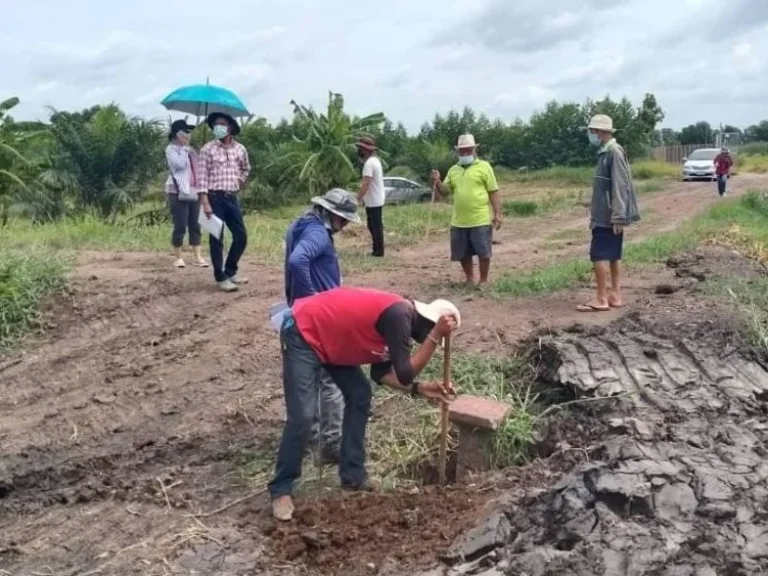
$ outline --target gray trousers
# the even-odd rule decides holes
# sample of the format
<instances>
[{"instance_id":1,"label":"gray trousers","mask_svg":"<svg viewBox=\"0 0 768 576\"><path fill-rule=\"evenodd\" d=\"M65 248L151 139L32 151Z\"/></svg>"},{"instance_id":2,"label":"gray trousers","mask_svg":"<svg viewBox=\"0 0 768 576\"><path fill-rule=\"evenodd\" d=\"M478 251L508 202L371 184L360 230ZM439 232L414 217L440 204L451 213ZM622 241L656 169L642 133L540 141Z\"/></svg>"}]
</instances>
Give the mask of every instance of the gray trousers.
<instances>
[{"instance_id":1,"label":"gray trousers","mask_svg":"<svg viewBox=\"0 0 768 576\"><path fill-rule=\"evenodd\" d=\"M171 241L173 247L178 248L182 246L185 234L188 229L190 246L200 246L201 242L201 228L198 220L200 212L200 202L178 201L178 194L168 194L169 204L173 222L173 229Z\"/></svg>"},{"instance_id":2,"label":"gray trousers","mask_svg":"<svg viewBox=\"0 0 768 576\"><path fill-rule=\"evenodd\" d=\"M310 442L319 444L321 450L324 454L333 455L339 455L342 430L342 421L344 409L344 402L342 393L326 370L322 369L320 373L319 400L314 422L310 431Z\"/></svg>"}]
</instances>

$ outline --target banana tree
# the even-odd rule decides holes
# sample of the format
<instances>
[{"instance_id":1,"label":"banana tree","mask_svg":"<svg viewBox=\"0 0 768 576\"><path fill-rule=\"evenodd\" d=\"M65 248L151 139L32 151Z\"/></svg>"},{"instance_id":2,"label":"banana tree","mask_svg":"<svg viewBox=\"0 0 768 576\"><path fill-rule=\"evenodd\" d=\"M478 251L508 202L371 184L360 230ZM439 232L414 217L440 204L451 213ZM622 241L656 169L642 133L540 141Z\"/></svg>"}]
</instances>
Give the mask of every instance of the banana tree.
<instances>
[{"instance_id":1,"label":"banana tree","mask_svg":"<svg viewBox=\"0 0 768 576\"><path fill-rule=\"evenodd\" d=\"M360 118L351 119L344 111L344 100L341 94L329 92L328 104L326 114L318 113L310 107L301 105L292 100L291 104L294 108L294 130L293 141L283 146L282 152L268 168L277 167L282 170L281 184L288 186L301 186L310 196L321 194L334 187L346 187L357 179L357 170L352 160L355 156L354 142L361 136L376 130L385 120L383 113L376 113Z\"/></svg>"}]
</instances>

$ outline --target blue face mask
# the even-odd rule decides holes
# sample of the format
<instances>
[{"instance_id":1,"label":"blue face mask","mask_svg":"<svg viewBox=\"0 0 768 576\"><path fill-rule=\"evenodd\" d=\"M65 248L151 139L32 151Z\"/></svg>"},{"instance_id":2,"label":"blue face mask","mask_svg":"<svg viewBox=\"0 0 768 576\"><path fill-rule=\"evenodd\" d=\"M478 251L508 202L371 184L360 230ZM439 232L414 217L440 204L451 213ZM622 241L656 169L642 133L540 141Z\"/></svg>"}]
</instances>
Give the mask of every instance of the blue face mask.
<instances>
[{"instance_id":1,"label":"blue face mask","mask_svg":"<svg viewBox=\"0 0 768 576\"><path fill-rule=\"evenodd\" d=\"M597 134L592 132L588 132L588 138L591 145L596 146L600 145L601 141Z\"/></svg>"},{"instance_id":2,"label":"blue face mask","mask_svg":"<svg viewBox=\"0 0 768 576\"><path fill-rule=\"evenodd\" d=\"M465 166L469 165L473 163L475 158L474 155L469 154L471 155L460 155L458 159L460 165Z\"/></svg>"},{"instance_id":3,"label":"blue face mask","mask_svg":"<svg viewBox=\"0 0 768 576\"><path fill-rule=\"evenodd\" d=\"M222 139L227 136L229 132L227 127L220 124L216 124L213 129L213 134L216 139Z\"/></svg>"}]
</instances>

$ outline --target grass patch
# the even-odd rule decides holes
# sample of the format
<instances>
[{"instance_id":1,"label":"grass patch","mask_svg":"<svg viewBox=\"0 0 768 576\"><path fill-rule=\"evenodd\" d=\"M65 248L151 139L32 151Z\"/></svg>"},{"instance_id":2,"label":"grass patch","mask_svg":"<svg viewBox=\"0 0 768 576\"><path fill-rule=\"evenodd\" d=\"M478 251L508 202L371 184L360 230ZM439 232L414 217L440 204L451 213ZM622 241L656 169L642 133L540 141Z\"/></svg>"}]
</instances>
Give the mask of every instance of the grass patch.
<instances>
[{"instance_id":1,"label":"grass patch","mask_svg":"<svg viewBox=\"0 0 768 576\"><path fill-rule=\"evenodd\" d=\"M534 183L546 181L553 182L557 182L566 185L591 185L594 175L594 167L565 167L558 166L549 168L538 170L516 172L505 175L507 180L512 182L529 183Z\"/></svg>"},{"instance_id":2,"label":"grass patch","mask_svg":"<svg viewBox=\"0 0 768 576\"><path fill-rule=\"evenodd\" d=\"M741 314L750 344L761 357L768 358L768 278L762 277L754 279L736 278L718 278L706 281L702 287L703 292L711 296L726 299L734 304Z\"/></svg>"},{"instance_id":3,"label":"grass patch","mask_svg":"<svg viewBox=\"0 0 768 576\"><path fill-rule=\"evenodd\" d=\"M376 416L369 427L368 444L369 472L380 481L384 490L420 482L424 464L435 466L439 449L439 409L422 399L409 397L380 386L376 391L375 412ZM520 358L501 357L497 358L457 353L452 359L452 378L460 393L475 394L506 402L513 407L513 414L497 433L492 460L493 465L500 468L527 462L531 454L537 417L536 395L532 393L533 369ZM421 375L423 380L442 379L442 358L436 354Z\"/></svg>"},{"instance_id":4,"label":"grass patch","mask_svg":"<svg viewBox=\"0 0 768 576\"><path fill-rule=\"evenodd\" d=\"M701 241L721 239L744 249L754 255L765 253L768 242L768 203L760 191L752 190L739 199L729 200L716 204L706 212L687 223L678 231L662 234L640 242L627 244L624 251L623 263L641 265L659 263L678 253L694 249ZM524 274L502 274L493 283L493 293L512 297L529 296L563 290L584 282L591 277L591 264L584 259L578 259L558 263Z\"/></svg>"},{"instance_id":5,"label":"grass patch","mask_svg":"<svg viewBox=\"0 0 768 576\"><path fill-rule=\"evenodd\" d=\"M566 210L580 206L583 200L583 192L579 191L562 192L548 191L543 197L523 200L519 199L508 200L502 201L502 211L505 216L510 217L528 217L545 215L560 211Z\"/></svg>"},{"instance_id":6,"label":"grass patch","mask_svg":"<svg viewBox=\"0 0 768 576\"><path fill-rule=\"evenodd\" d=\"M438 202L434 203L417 203L385 207L383 214L384 226L386 235L400 245L408 245L417 242L434 233L444 233L450 226L453 208L451 204Z\"/></svg>"},{"instance_id":7,"label":"grass patch","mask_svg":"<svg viewBox=\"0 0 768 576\"><path fill-rule=\"evenodd\" d=\"M664 186L662 182L658 180L654 179L645 181L636 186L637 193L641 195L656 192L663 190Z\"/></svg>"},{"instance_id":8,"label":"grass patch","mask_svg":"<svg viewBox=\"0 0 768 576\"><path fill-rule=\"evenodd\" d=\"M736 159L737 168L739 172L764 174L768 172L768 154L752 155L743 155L740 149L739 155Z\"/></svg>"},{"instance_id":9,"label":"grass patch","mask_svg":"<svg viewBox=\"0 0 768 576\"><path fill-rule=\"evenodd\" d=\"M51 294L64 289L66 285L65 273L67 268L66 262L62 258L43 252L18 252L4 251L0 256L0 351L5 350L30 331L42 329L41 303L44 299Z\"/></svg>"},{"instance_id":10,"label":"grass patch","mask_svg":"<svg viewBox=\"0 0 768 576\"><path fill-rule=\"evenodd\" d=\"M637 162L632 164L632 174L635 180L650 180L654 179L663 180L679 180L681 172L679 165L651 160Z\"/></svg>"},{"instance_id":11,"label":"grass patch","mask_svg":"<svg viewBox=\"0 0 768 576\"><path fill-rule=\"evenodd\" d=\"M511 200L502 202L502 211L505 216L515 216L524 217L536 215L539 211L539 205L537 202L529 200Z\"/></svg>"},{"instance_id":12,"label":"grass patch","mask_svg":"<svg viewBox=\"0 0 768 576\"><path fill-rule=\"evenodd\" d=\"M531 183L546 181L557 182L568 185L591 186L594 176L594 167L589 166L585 167L553 167L540 170L505 173L505 181ZM637 180L648 180L652 179L667 180L677 180L680 176L680 169L677 165L651 160L632 163L632 176Z\"/></svg>"},{"instance_id":13,"label":"grass patch","mask_svg":"<svg viewBox=\"0 0 768 576\"><path fill-rule=\"evenodd\" d=\"M541 268L525 274L504 274L498 277L493 283L493 291L501 295L512 297L520 297L533 296L538 294L554 292L567 289L576 283L587 281L591 275L592 267L590 263L583 259L567 261Z\"/></svg>"}]
</instances>

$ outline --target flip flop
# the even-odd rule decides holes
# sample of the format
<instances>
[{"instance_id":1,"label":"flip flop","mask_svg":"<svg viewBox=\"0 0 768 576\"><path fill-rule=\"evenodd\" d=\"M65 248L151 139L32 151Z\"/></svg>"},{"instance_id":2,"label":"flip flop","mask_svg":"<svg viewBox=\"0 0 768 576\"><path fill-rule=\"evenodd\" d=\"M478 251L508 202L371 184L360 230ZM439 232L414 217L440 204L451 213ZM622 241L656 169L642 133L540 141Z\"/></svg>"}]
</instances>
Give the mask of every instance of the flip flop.
<instances>
[{"instance_id":1,"label":"flip flop","mask_svg":"<svg viewBox=\"0 0 768 576\"><path fill-rule=\"evenodd\" d=\"M193 260L192 265L196 267L206 268L210 267L208 263L204 261L200 262L196 261L194 261Z\"/></svg>"},{"instance_id":2,"label":"flip flop","mask_svg":"<svg viewBox=\"0 0 768 576\"><path fill-rule=\"evenodd\" d=\"M587 304L580 305L576 307L576 310L580 312L599 312L610 311L611 307L610 306L602 307L589 303L585 303Z\"/></svg>"}]
</instances>

